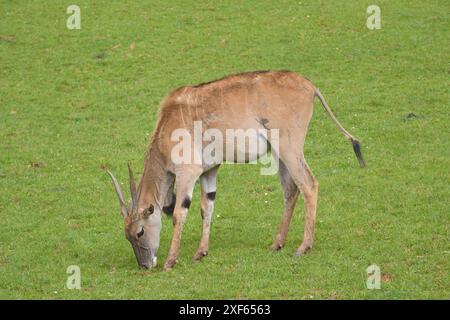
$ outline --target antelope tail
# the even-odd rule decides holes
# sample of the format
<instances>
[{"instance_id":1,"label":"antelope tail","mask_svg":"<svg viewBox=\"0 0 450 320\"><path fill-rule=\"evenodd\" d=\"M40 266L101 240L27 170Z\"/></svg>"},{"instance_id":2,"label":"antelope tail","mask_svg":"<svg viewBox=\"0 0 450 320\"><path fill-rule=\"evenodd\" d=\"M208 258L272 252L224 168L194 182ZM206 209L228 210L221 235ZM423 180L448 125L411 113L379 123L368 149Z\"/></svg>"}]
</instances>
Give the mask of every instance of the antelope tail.
<instances>
[{"instance_id":1,"label":"antelope tail","mask_svg":"<svg viewBox=\"0 0 450 320\"><path fill-rule=\"evenodd\" d=\"M360 142L349 133L339 122L329 107L324 98L318 89L315 89L315 94L314 92L315 97L318 97L322 105L327 113L330 117L331 119L341 132L343 132L344 136L352 143L353 149L359 162L361 167L365 167L366 165L362 155L361 149Z\"/></svg>"}]
</instances>

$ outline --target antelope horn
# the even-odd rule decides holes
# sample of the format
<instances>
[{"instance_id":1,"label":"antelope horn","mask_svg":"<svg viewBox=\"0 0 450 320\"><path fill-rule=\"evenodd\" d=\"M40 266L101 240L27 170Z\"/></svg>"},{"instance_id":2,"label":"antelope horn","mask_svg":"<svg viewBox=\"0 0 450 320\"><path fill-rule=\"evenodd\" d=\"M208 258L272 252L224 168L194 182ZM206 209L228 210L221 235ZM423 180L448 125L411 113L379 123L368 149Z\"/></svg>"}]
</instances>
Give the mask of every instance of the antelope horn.
<instances>
[{"instance_id":1,"label":"antelope horn","mask_svg":"<svg viewBox=\"0 0 450 320\"><path fill-rule=\"evenodd\" d=\"M133 174L130 163L128 163L129 176L130 184L130 188L132 200L132 213L136 213L137 211L137 207L138 203L136 190L135 181L133 175Z\"/></svg>"},{"instance_id":2,"label":"antelope horn","mask_svg":"<svg viewBox=\"0 0 450 320\"><path fill-rule=\"evenodd\" d=\"M108 170L106 170L113 182L117 195L118 196L121 208L121 211L124 218L126 218L128 214L127 207L126 207L122 192L118 182L112 173Z\"/></svg>"}]
</instances>

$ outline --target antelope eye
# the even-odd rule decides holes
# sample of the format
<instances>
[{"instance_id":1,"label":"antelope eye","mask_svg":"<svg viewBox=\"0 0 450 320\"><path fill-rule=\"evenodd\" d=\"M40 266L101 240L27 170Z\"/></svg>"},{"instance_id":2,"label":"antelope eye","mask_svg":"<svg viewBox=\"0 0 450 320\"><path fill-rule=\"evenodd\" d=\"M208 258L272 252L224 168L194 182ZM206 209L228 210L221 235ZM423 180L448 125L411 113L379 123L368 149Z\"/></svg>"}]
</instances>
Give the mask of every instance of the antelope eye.
<instances>
[{"instance_id":1,"label":"antelope eye","mask_svg":"<svg viewBox=\"0 0 450 320\"><path fill-rule=\"evenodd\" d=\"M142 235L143 237L144 232L144 228L142 228L142 229L138 234L137 232L137 236L139 239Z\"/></svg>"}]
</instances>

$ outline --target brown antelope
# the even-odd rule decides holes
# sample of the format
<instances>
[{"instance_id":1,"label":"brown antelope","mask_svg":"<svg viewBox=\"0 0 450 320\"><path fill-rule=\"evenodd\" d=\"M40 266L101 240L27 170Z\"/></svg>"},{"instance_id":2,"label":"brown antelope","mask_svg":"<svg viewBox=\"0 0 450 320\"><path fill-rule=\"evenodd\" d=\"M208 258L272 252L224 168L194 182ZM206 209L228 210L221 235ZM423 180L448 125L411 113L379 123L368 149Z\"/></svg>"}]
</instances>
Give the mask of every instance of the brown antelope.
<instances>
[{"instance_id":1,"label":"brown antelope","mask_svg":"<svg viewBox=\"0 0 450 320\"><path fill-rule=\"evenodd\" d=\"M312 116L314 98L318 97L325 110L335 124L352 144L354 151L361 166L365 166L359 142L345 130L335 117L319 91L309 80L289 71L259 71L233 75L214 81L193 86L187 86L176 89L162 101L155 131L150 141L144 163L143 173L136 188L131 168L129 167L131 202L127 208L120 186L112 173L108 171L118 196L125 225L125 235L132 246L139 265L144 268L155 267L162 223L162 212L173 213L174 230L169 252L164 265L164 270L170 270L176 262L179 252L182 230L192 198L195 181L200 178L201 196L202 234L198 249L193 258L198 261L208 254L208 249L211 221L216 193L216 179L220 161L195 163L174 163L171 157L172 151L176 143L171 137L174 131L181 128L192 134L194 122L200 121L205 128L213 128L223 133L229 128L256 129L278 129L279 148L271 153L279 162L278 171L284 195L284 211L277 234L271 249L277 250L283 247L299 193L303 195L306 213L303 241L296 251L296 257L312 248L318 195L318 183L305 161L303 149L309 122ZM245 161L252 161L259 158L262 154L245 151L246 155ZM225 161L230 159L230 155L224 155L221 160ZM231 155L231 160L237 161L235 155ZM194 148L191 153L199 152ZM225 140L224 145L230 142Z\"/></svg>"}]
</instances>

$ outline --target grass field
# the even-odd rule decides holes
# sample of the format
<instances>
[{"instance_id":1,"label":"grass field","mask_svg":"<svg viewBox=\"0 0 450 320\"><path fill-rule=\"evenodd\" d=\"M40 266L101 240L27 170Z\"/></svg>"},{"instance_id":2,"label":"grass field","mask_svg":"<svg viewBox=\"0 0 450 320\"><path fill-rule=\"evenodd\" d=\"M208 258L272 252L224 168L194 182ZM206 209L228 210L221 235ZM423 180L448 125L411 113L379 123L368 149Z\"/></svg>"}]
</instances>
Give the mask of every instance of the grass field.
<instances>
[{"instance_id":1,"label":"grass field","mask_svg":"<svg viewBox=\"0 0 450 320\"><path fill-rule=\"evenodd\" d=\"M449 263L450 189L449 84L450 3L446 1L376 1L381 9L382 29L368 30L366 8L375 1L236 1L211 2L187 1L74 1L81 9L81 30L66 29L68 1L0 1L0 298L69 299L77 298L198 299L415 299L450 299ZM178 86L206 81L231 73L268 69L290 69L306 76L318 86L342 124L361 141L368 168L360 169L350 146L327 117L317 101L307 140L305 155L320 185L315 246L310 253L297 259L292 256L303 236L304 210L299 200L285 248L277 253L268 252L282 213L282 196L277 176L260 176L258 165L225 165L220 169L209 256L199 263L190 262L200 238L199 187L196 191L184 232L179 262L172 272L161 272L172 232L171 219L164 217L158 270L140 271L125 237L118 203L109 178L101 168L110 167L120 181L127 182L126 162L131 161L138 174L141 170L148 140L154 128L159 102L170 90ZM377 264L382 272L381 290L366 289L367 266ZM78 265L81 269L81 290L66 290L67 266Z\"/></svg>"}]
</instances>

